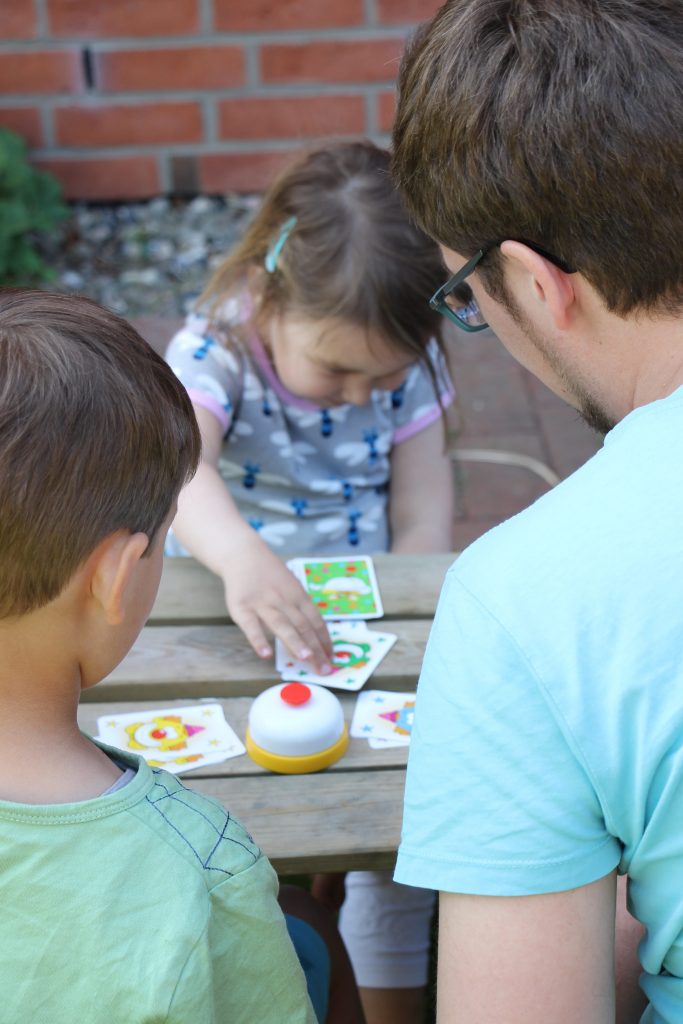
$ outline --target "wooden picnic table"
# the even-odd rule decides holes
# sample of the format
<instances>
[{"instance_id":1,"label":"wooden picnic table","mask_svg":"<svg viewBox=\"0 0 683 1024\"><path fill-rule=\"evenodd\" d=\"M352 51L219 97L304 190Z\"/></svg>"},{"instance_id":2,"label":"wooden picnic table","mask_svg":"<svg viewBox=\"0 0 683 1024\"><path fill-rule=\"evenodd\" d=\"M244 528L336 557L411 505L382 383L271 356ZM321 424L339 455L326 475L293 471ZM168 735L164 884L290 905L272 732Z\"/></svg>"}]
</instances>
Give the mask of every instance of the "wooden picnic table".
<instances>
[{"instance_id":1,"label":"wooden picnic table","mask_svg":"<svg viewBox=\"0 0 683 1024\"><path fill-rule=\"evenodd\" d=\"M191 771L183 776L184 784L221 801L247 828L281 874L358 869L385 869L393 865L399 840L407 748L371 750L365 740L351 739L348 751L337 764L323 772L305 775L275 775L259 767L246 755ZM228 722L243 740L251 701L262 690L280 681L272 661L259 660L227 613L220 581L191 558L165 560L160 590L148 622L130 653L112 674L95 687L84 692L78 720L84 731L95 734L97 716L134 710L178 706L207 698L222 704ZM455 555L381 555L373 556L386 615L368 623L369 627L397 633L398 641L366 684L366 688L414 691L442 580ZM349 723L356 695L337 692Z\"/></svg>"}]
</instances>

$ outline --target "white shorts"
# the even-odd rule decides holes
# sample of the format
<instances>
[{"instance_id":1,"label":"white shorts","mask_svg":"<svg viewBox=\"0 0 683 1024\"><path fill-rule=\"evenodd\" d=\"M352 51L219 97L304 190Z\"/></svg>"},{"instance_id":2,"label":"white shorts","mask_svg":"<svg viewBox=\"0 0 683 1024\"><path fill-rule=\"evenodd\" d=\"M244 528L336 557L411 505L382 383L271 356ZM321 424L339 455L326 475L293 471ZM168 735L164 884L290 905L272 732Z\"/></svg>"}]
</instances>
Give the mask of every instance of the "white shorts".
<instances>
[{"instance_id":1,"label":"white shorts","mask_svg":"<svg viewBox=\"0 0 683 1024\"><path fill-rule=\"evenodd\" d=\"M431 921L435 905L435 891L393 883L391 872L349 872L346 877L346 898L340 913L339 928L349 953L358 986L366 988L416 988L426 985L428 978Z\"/></svg>"}]
</instances>

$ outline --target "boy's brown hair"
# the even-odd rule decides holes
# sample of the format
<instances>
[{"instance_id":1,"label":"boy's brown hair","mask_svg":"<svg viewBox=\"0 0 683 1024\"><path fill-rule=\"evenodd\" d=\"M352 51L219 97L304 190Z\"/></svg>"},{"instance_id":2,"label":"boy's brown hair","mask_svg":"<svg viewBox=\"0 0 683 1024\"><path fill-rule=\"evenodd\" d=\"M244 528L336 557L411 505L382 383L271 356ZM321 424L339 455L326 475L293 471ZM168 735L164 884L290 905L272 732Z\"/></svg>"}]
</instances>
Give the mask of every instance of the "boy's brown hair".
<instances>
[{"instance_id":1,"label":"boy's brown hair","mask_svg":"<svg viewBox=\"0 0 683 1024\"><path fill-rule=\"evenodd\" d=\"M54 599L100 541L120 529L145 533L153 541L183 483L195 471L200 451L200 437L188 395L168 366L124 319L84 298L30 290L0 289L0 618L28 613Z\"/></svg>"},{"instance_id":2,"label":"boy's brown hair","mask_svg":"<svg viewBox=\"0 0 683 1024\"><path fill-rule=\"evenodd\" d=\"M613 312L624 315L635 309L669 313L681 308L683 276L681 249L683 202L683 4L676 0L451 0L418 32L401 65L398 111L394 129L393 174L411 212L424 230L447 247L468 258L481 248L492 250L480 265L483 283L495 298L506 301L498 244L507 238L532 242L583 274Z\"/></svg>"},{"instance_id":3,"label":"boy's brown hair","mask_svg":"<svg viewBox=\"0 0 683 1024\"><path fill-rule=\"evenodd\" d=\"M226 300L243 290L249 272L256 268L260 284L253 292L257 300L256 317L292 310L311 320L336 318L373 331L418 360L424 360L428 341L434 337L441 343L441 317L428 306L428 301L441 282L445 271L437 245L411 222L390 177L390 154L367 140L335 142L301 154L268 189L258 212L242 238L215 272L197 306L216 322L222 318ZM264 273L264 260L287 221L296 216L296 223L288 235L273 273Z\"/></svg>"}]
</instances>

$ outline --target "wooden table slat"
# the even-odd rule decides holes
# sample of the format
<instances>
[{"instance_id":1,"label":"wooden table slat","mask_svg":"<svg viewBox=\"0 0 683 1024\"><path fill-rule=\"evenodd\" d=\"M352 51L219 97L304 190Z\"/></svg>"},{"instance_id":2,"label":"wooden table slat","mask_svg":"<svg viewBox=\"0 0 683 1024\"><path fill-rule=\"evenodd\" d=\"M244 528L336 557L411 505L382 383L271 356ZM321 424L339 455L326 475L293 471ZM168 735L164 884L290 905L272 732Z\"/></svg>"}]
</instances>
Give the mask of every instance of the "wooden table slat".
<instances>
[{"instance_id":1,"label":"wooden table slat","mask_svg":"<svg viewBox=\"0 0 683 1024\"><path fill-rule=\"evenodd\" d=\"M226 625L145 626L130 653L114 671L96 687L83 692L82 701L163 700L179 698L195 699L212 696L254 696L280 681L272 660L263 661L255 655L238 627ZM426 619L377 621L376 629L398 633L399 640L372 675L369 687L412 692L415 688L431 622Z\"/></svg>"},{"instance_id":2,"label":"wooden table slat","mask_svg":"<svg viewBox=\"0 0 683 1024\"><path fill-rule=\"evenodd\" d=\"M158 596L149 619L150 625L189 623L217 624L229 622L221 581L192 558L166 558ZM432 616L445 574L456 557L455 553L398 556L378 554L373 557L386 618L418 618Z\"/></svg>"},{"instance_id":3,"label":"wooden table slat","mask_svg":"<svg viewBox=\"0 0 683 1024\"><path fill-rule=\"evenodd\" d=\"M280 874L357 869L391 869L399 842L407 747L372 750L365 740L352 740L345 756L325 772L294 776L276 775L259 768L246 755L184 774L184 784L218 800L248 828ZM221 583L193 559L170 559L165 563L160 592L149 621L131 652L107 679L84 693L78 721L84 730L94 735L97 716L178 706L204 699L219 700L232 727L243 738L252 697L280 681L272 662L258 659L226 612ZM373 674L365 688L414 692L442 581L456 555L438 555L377 555L374 559L386 616L368 623L370 629L397 633L399 640ZM350 722L357 694L340 693L346 720Z\"/></svg>"},{"instance_id":4,"label":"wooden table slat","mask_svg":"<svg viewBox=\"0 0 683 1024\"><path fill-rule=\"evenodd\" d=\"M407 761L408 747L399 747L376 750L371 749L365 739L351 738L348 750L340 761L329 768L330 772L404 768ZM96 734L96 724L99 716L112 716L137 710L142 714L149 710L185 706L187 701L167 701L163 705L146 700L138 705L128 702L82 704L79 708L78 718L80 727L92 736ZM256 764L246 754L217 764L189 771L182 776L184 783L192 787L196 779L210 777L238 777L267 776L272 774ZM222 705L229 724L243 741L246 733L248 713L253 698L231 698L215 701ZM342 704L347 725L351 723L356 695L342 693L339 697Z\"/></svg>"},{"instance_id":5,"label":"wooden table slat","mask_svg":"<svg viewBox=\"0 0 683 1024\"><path fill-rule=\"evenodd\" d=\"M320 871L389 869L393 865L399 840L405 775L403 770L390 770L342 773L323 772L313 776L279 776L244 778L199 778L192 784L199 792L217 799L248 829L280 874Z\"/></svg>"}]
</instances>

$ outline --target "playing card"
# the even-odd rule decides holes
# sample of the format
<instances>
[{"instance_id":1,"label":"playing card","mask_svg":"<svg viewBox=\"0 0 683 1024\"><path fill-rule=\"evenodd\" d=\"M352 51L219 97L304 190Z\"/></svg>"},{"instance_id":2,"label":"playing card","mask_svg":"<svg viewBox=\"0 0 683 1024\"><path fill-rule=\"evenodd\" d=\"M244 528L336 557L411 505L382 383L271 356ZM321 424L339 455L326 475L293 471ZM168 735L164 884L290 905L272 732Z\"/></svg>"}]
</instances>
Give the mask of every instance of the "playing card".
<instances>
[{"instance_id":1,"label":"playing card","mask_svg":"<svg viewBox=\"0 0 683 1024\"><path fill-rule=\"evenodd\" d=\"M409 744L411 735L416 694L375 690L368 690L358 695L350 730L350 736L359 738L391 740L391 745L400 745Z\"/></svg>"},{"instance_id":2,"label":"playing card","mask_svg":"<svg viewBox=\"0 0 683 1024\"><path fill-rule=\"evenodd\" d=\"M343 621L338 623L328 623L328 630L333 644L333 672L325 677L312 672L308 664L290 657L281 643L276 640L276 667L283 679L315 683L331 688L353 691L360 689L396 641L396 635L369 630L364 621Z\"/></svg>"},{"instance_id":3,"label":"playing card","mask_svg":"<svg viewBox=\"0 0 683 1024\"><path fill-rule=\"evenodd\" d=\"M384 615L372 558L365 556L355 558L333 557L325 559L310 559L300 558L291 560L287 564L309 595L324 619L374 619Z\"/></svg>"},{"instance_id":4,"label":"playing card","mask_svg":"<svg viewBox=\"0 0 683 1024\"><path fill-rule=\"evenodd\" d=\"M138 753L150 763L163 766L177 764L182 766L168 770L182 771L245 753L245 747L228 724L220 704L201 703L197 705L178 708L152 709L98 717L97 723L99 734L97 738L122 750ZM212 757L220 752L221 757Z\"/></svg>"},{"instance_id":5,"label":"playing card","mask_svg":"<svg viewBox=\"0 0 683 1024\"><path fill-rule=\"evenodd\" d=\"M406 747L410 745L410 737L396 737L395 739L391 739L380 737L368 737L368 744L371 749L380 749L402 747Z\"/></svg>"},{"instance_id":6,"label":"playing card","mask_svg":"<svg viewBox=\"0 0 683 1024\"><path fill-rule=\"evenodd\" d=\"M185 755L179 755L171 760L160 761L153 758L144 758L151 767L158 767L173 774L179 774L187 771L223 761L231 757L244 752L244 748L231 754L226 751L217 751Z\"/></svg>"}]
</instances>

